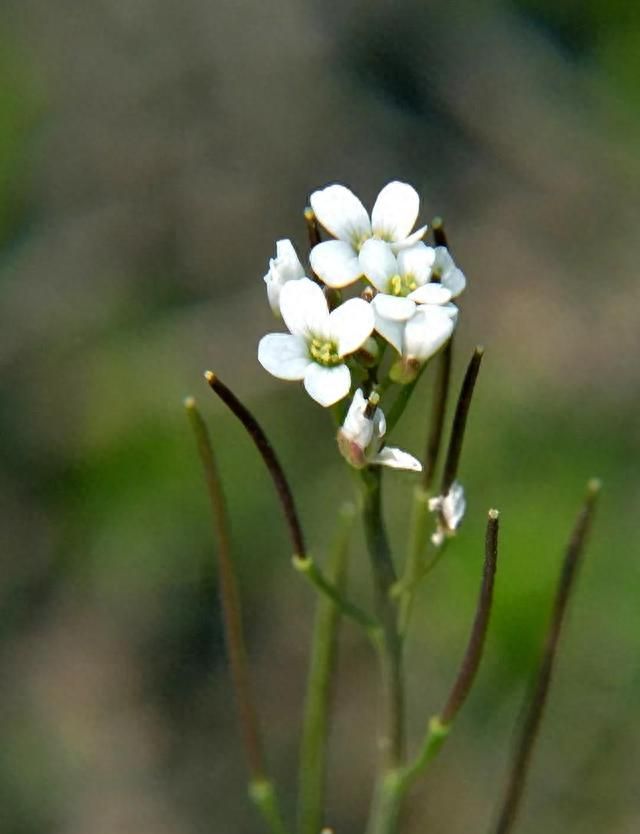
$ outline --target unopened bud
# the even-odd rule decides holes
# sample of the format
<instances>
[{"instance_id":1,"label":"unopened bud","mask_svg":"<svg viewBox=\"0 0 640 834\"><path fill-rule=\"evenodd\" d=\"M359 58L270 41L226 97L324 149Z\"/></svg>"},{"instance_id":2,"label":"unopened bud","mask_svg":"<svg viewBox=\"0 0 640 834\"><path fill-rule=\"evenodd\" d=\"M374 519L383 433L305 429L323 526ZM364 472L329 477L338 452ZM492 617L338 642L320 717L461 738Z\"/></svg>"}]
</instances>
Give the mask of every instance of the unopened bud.
<instances>
[{"instance_id":1,"label":"unopened bud","mask_svg":"<svg viewBox=\"0 0 640 834\"><path fill-rule=\"evenodd\" d=\"M339 449L344 458L355 468L364 468L369 462L369 453L376 450L379 441L384 435L386 428L384 416L377 406L380 398L377 392L372 392L369 399L365 399L362 389L357 389L344 421L337 433L337 440Z\"/></svg>"},{"instance_id":2,"label":"unopened bud","mask_svg":"<svg viewBox=\"0 0 640 834\"><path fill-rule=\"evenodd\" d=\"M350 465L357 469L363 469L367 464L367 459L365 453L365 449L355 440L351 437L341 427L337 434L337 441L340 452Z\"/></svg>"}]
</instances>

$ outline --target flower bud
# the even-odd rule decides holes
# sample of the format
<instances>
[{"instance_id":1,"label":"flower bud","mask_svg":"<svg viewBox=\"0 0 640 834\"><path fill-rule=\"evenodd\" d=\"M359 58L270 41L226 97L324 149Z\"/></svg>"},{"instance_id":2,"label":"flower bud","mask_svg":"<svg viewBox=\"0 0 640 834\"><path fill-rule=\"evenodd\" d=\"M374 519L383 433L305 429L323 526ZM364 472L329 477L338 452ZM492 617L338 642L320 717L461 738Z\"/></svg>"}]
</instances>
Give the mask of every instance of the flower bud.
<instances>
[{"instance_id":1,"label":"flower bud","mask_svg":"<svg viewBox=\"0 0 640 834\"><path fill-rule=\"evenodd\" d=\"M370 417L369 412L369 402L364 396L362 389L357 389L342 426L338 431L337 438L339 450L349 463L356 468L362 468L368 464L367 453L374 444L376 448L379 440L383 437L386 430L386 423L382 411L377 408L377 398L373 403L374 411Z\"/></svg>"},{"instance_id":2,"label":"flower bud","mask_svg":"<svg viewBox=\"0 0 640 834\"><path fill-rule=\"evenodd\" d=\"M418 472L422 469L421 463L413 456L397 448L382 445L386 429L385 417L378 405L381 396L374 390L366 400L361 389L357 389L342 426L338 431L337 438L339 450L351 466L360 469L370 465L378 465L396 469Z\"/></svg>"},{"instance_id":3,"label":"flower bud","mask_svg":"<svg viewBox=\"0 0 640 834\"><path fill-rule=\"evenodd\" d=\"M300 279L305 277L305 271L296 253L292 243L288 238L276 242L276 257L269 260L269 272L264 277L267 289L269 303L275 316L280 317L280 295L282 288L288 281Z\"/></svg>"}]
</instances>

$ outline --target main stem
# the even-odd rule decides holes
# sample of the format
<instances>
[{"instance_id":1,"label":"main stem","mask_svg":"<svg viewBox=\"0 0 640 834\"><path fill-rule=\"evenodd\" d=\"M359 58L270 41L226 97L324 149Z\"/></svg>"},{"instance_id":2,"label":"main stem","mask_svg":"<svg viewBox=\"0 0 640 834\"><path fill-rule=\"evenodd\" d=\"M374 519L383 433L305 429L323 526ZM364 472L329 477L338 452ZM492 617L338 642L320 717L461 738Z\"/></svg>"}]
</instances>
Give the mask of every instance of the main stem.
<instances>
[{"instance_id":1,"label":"main stem","mask_svg":"<svg viewBox=\"0 0 640 834\"><path fill-rule=\"evenodd\" d=\"M373 575L376 611L383 630L380 652L384 697L384 758L369 826L369 834L393 834L396 829L397 808L392 811L387 806L390 782L403 764L405 753L405 728L404 689L402 665L402 641L397 627L395 607L390 592L396 580L395 572L382 514L381 487L381 474L379 469L370 468L362 471L363 517L366 541Z\"/></svg>"}]
</instances>

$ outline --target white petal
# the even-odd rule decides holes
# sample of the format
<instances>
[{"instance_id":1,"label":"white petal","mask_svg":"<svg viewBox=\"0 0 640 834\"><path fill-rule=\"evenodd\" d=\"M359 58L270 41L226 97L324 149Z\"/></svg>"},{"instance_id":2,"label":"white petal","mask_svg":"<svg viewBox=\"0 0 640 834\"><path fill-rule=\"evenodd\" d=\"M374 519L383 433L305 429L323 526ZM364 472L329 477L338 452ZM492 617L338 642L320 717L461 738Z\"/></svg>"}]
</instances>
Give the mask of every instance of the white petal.
<instances>
[{"instance_id":1,"label":"white petal","mask_svg":"<svg viewBox=\"0 0 640 834\"><path fill-rule=\"evenodd\" d=\"M310 203L318 221L330 234L339 239L353 244L359 243L371 235L371 226L368 214L360 200L345 185L333 184L321 190L315 191L310 198Z\"/></svg>"},{"instance_id":2,"label":"white petal","mask_svg":"<svg viewBox=\"0 0 640 834\"><path fill-rule=\"evenodd\" d=\"M364 455L364 452L371 442L373 437L375 424L373 419L366 416L367 401L364 396L362 389L358 389L355 393L342 426L342 431L345 437L352 443L356 444Z\"/></svg>"},{"instance_id":3,"label":"white petal","mask_svg":"<svg viewBox=\"0 0 640 834\"><path fill-rule=\"evenodd\" d=\"M444 275L455 268L455 263L447 247L443 246L435 246L436 258L434 267L440 275Z\"/></svg>"},{"instance_id":4,"label":"white petal","mask_svg":"<svg viewBox=\"0 0 640 834\"><path fill-rule=\"evenodd\" d=\"M397 241L405 239L411 231L417 218L419 209L419 197L414 188L405 183L395 181L386 185L379 194L372 211L372 225L373 231L376 236L389 241Z\"/></svg>"},{"instance_id":5,"label":"white petal","mask_svg":"<svg viewBox=\"0 0 640 834\"><path fill-rule=\"evenodd\" d=\"M402 352L402 347L405 322L397 322L375 315L375 330L400 353Z\"/></svg>"},{"instance_id":6,"label":"white petal","mask_svg":"<svg viewBox=\"0 0 640 834\"><path fill-rule=\"evenodd\" d=\"M398 264L389 244L373 238L366 241L359 252L359 260L362 272L377 289L384 292L388 289L388 280L398 273Z\"/></svg>"},{"instance_id":7,"label":"white petal","mask_svg":"<svg viewBox=\"0 0 640 834\"><path fill-rule=\"evenodd\" d=\"M433 247L429 247L420 242L398 252L397 260L400 274L405 275L409 274L414 276L418 285L426 284L430 279L432 267L436 257L435 251Z\"/></svg>"},{"instance_id":8,"label":"white petal","mask_svg":"<svg viewBox=\"0 0 640 834\"><path fill-rule=\"evenodd\" d=\"M452 295L449 289L437 283L428 283L419 287L408 296L417 304L436 305L446 305L450 300Z\"/></svg>"},{"instance_id":9,"label":"white petal","mask_svg":"<svg viewBox=\"0 0 640 834\"><path fill-rule=\"evenodd\" d=\"M428 228L428 225L424 225L416 231L404 239L393 242L391 244L393 251L397 253L416 244L417 242L421 241Z\"/></svg>"},{"instance_id":10,"label":"white petal","mask_svg":"<svg viewBox=\"0 0 640 834\"><path fill-rule=\"evenodd\" d=\"M393 468L418 472L422 471L422 464L412 455L397 448L386 446L371 459L371 463L377 464Z\"/></svg>"},{"instance_id":11,"label":"white petal","mask_svg":"<svg viewBox=\"0 0 640 834\"><path fill-rule=\"evenodd\" d=\"M312 249L310 255L310 261L312 269L327 286L335 288L341 288L350 285L359 279L363 273L356 250L349 244L342 241L336 240L322 242Z\"/></svg>"},{"instance_id":12,"label":"white petal","mask_svg":"<svg viewBox=\"0 0 640 834\"><path fill-rule=\"evenodd\" d=\"M444 498L442 502L442 513L449 529L454 530L458 527L464 515L466 508L466 501L463 487L459 482L455 481L452 485L448 493Z\"/></svg>"},{"instance_id":13,"label":"white petal","mask_svg":"<svg viewBox=\"0 0 640 834\"><path fill-rule=\"evenodd\" d=\"M274 315L278 317L280 316L280 306L279 302L282 285L272 280L270 273L264 276L264 280L266 284L269 304Z\"/></svg>"},{"instance_id":14,"label":"white petal","mask_svg":"<svg viewBox=\"0 0 640 834\"><path fill-rule=\"evenodd\" d=\"M439 306L440 310L448 315L454 322L456 325L459 313L459 308L453 303L449 302L449 303Z\"/></svg>"},{"instance_id":15,"label":"white petal","mask_svg":"<svg viewBox=\"0 0 640 834\"><path fill-rule=\"evenodd\" d=\"M309 395L321 405L327 407L337 402L346 396L350 390L351 380L350 372L346 365L340 365L329 368L313 362L307 367L304 377L304 385Z\"/></svg>"},{"instance_id":16,"label":"white petal","mask_svg":"<svg viewBox=\"0 0 640 834\"><path fill-rule=\"evenodd\" d=\"M328 324L328 336L336 341L339 355L344 356L357 350L366 340L374 329L374 313L371 305L362 299L354 298L345 302L330 313Z\"/></svg>"},{"instance_id":17,"label":"white petal","mask_svg":"<svg viewBox=\"0 0 640 834\"><path fill-rule=\"evenodd\" d=\"M415 303L409 298L392 296L380 292L372 301L376 316L390 320L399 322L406 321L415 313L416 307Z\"/></svg>"},{"instance_id":18,"label":"white petal","mask_svg":"<svg viewBox=\"0 0 640 834\"><path fill-rule=\"evenodd\" d=\"M281 239L276 242L276 258L270 260L270 269L278 272L281 279L284 282L304 277L304 269L299 259L291 240L287 239Z\"/></svg>"},{"instance_id":19,"label":"white petal","mask_svg":"<svg viewBox=\"0 0 640 834\"><path fill-rule=\"evenodd\" d=\"M425 361L437 352L446 342L450 337L454 328L454 322L447 313L439 307L429 307L419 307L412 319L405 325L403 351L403 355Z\"/></svg>"},{"instance_id":20,"label":"white petal","mask_svg":"<svg viewBox=\"0 0 640 834\"><path fill-rule=\"evenodd\" d=\"M466 278L463 272L457 267L455 267L442 276L441 281L442 285L450 291L452 297L454 298L462 293L466 286Z\"/></svg>"},{"instance_id":21,"label":"white petal","mask_svg":"<svg viewBox=\"0 0 640 834\"><path fill-rule=\"evenodd\" d=\"M269 260L269 272L263 277L267 286L268 298L271 308L276 316L280 315L279 299L281 289L289 280L296 280L304 277L304 269L290 240L284 239L276 241L276 257Z\"/></svg>"},{"instance_id":22,"label":"white petal","mask_svg":"<svg viewBox=\"0 0 640 834\"><path fill-rule=\"evenodd\" d=\"M280 294L280 310L285 323L292 334L306 338L322 330L326 323L329 314L328 307L324 294L319 285L307 278L288 282L283 287Z\"/></svg>"},{"instance_id":23,"label":"white petal","mask_svg":"<svg viewBox=\"0 0 640 834\"><path fill-rule=\"evenodd\" d=\"M364 414L367 406L367 401L360 387L355 392L353 398L343 422L342 428L347 435L351 438L357 438L363 429Z\"/></svg>"},{"instance_id":24,"label":"white petal","mask_svg":"<svg viewBox=\"0 0 640 834\"><path fill-rule=\"evenodd\" d=\"M281 379L290 380L299 380L304 378L306 369L311 362L305 341L302 337L281 333L267 334L260 340L258 351L258 359L261 365L271 374Z\"/></svg>"}]
</instances>

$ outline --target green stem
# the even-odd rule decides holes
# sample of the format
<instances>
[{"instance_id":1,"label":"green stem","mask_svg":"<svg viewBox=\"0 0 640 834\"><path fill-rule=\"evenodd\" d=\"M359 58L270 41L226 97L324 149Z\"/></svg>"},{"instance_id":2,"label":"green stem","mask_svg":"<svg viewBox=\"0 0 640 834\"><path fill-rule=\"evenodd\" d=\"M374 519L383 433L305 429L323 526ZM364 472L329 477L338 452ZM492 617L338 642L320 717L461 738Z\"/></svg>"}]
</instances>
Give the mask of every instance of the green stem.
<instances>
[{"instance_id":1,"label":"green stem","mask_svg":"<svg viewBox=\"0 0 640 834\"><path fill-rule=\"evenodd\" d=\"M424 740L416 757L405 767L397 771L383 784L377 799L379 816L391 827L373 828L369 834L386 834L393 831L405 794L440 750L448 736L455 718L466 700L476 675L482 654L490 614L498 552L498 511L490 510L488 516L485 543L485 556L481 588L472 629L464 657L450 693L441 713L430 719Z\"/></svg>"},{"instance_id":2,"label":"green stem","mask_svg":"<svg viewBox=\"0 0 640 834\"><path fill-rule=\"evenodd\" d=\"M377 617L382 625L382 639L380 645L380 654L385 713L383 747L385 756L375 793L367 834L395 834L399 807L393 804L395 778L404 761L405 751L405 723L404 686L402 666L402 640L397 628L395 606L391 598L391 590L395 583L396 577L382 514L381 493L381 473L379 469L362 470L362 508L365 533L373 577Z\"/></svg>"},{"instance_id":3,"label":"green stem","mask_svg":"<svg viewBox=\"0 0 640 834\"><path fill-rule=\"evenodd\" d=\"M326 753L332 680L337 648L337 638L342 608L332 596L319 596L317 606L307 686L299 776L298 819L298 834L319 834L323 821L326 774ZM329 571L332 584L340 594L346 584L348 544L355 514L354 506L344 505L340 513L338 532L334 544Z\"/></svg>"},{"instance_id":4,"label":"green stem","mask_svg":"<svg viewBox=\"0 0 640 834\"><path fill-rule=\"evenodd\" d=\"M398 627L401 634L405 635L408 627L414 596L420 569L423 564L429 533L429 510L428 506L429 494L421 486L417 486L414 491L414 497L407 558L403 577L399 584L401 589L400 604Z\"/></svg>"},{"instance_id":5,"label":"green stem","mask_svg":"<svg viewBox=\"0 0 640 834\"><path fill-rule=\"evenodd\" d=\"M366 834L395 834L397 827L401 809L401 805L404 794L401 782L401 771L393 769L386 772L380 779L376 787L370 818Z\"/></svg>"},{"instance_id":6,"label":"green stem","mask_svg":"<svg viewBox=\"0 0 640 834\"><path fill-rule=\"evenodd\" d=\"M376 792L370 825L366 834L395 834L403 802L407 792L415 780L422 772L428 763L439 751L449 732L449 726L442 724L437 716L431 719L428 732L423 745L416 759L410 764L403 768L388 772L380 782Z\"/></svg>"},{"instance_id":7,"label":"green stem","mask_svg":"<svg viewBox=\"0 0 640 834\"><path fill-rule=\"evenodd\" d=\"M411 583L405 582L404 578L395 584L391 591L392 597L396 598L401 596L406 593L414 594L421 581L436 567L443 555L450 539L446 537L438 544L429 543L432 553L431 557L426 560L421 560L414 579Z\"/></svg>"},{"instance_id":8,"label":"green stem","mask_svg":"<svg viewBox=\"0 0 640 834\"><path fill-rule=\"evenodd\" d=\"M428 363L425 362L421 367L415 379L408 384L402 385L386 418L386 432L387 436L391 433L397 423L402 416L407 406L412 394L422 375Z\"/></svg>"},{"instance_id":9,"label":"green stem","mask_svg":"<svg viewBox=\"0 0 640 834\"><path fill-rule=\"evenodd\" d=\"M267 825L271 834L288 834L288 832L281 815L275 790L273 783L266 779L253 779L249 785L249 796Z\"/></svg>"},{"instance_id":10,"label":"green stem","mask_svg":"<svg viewBox=\"0 0 640 834\"><path fill-rule=\"evenodd\" d=\"M384 746L386 750L387 768L394 771L401 763L404 757L404 693L403 689L401 640L396 625L396 613L390 592L396 581L395 571L382 515L381 494L381 469L373 468L362 470L363 496L362 510L366 539L374 582L375 604L377 615L382 627L381 655L386 718Z\"/></svg>"},{"instance_id":11,"label":"green stem","mask_svg":"<svg viewBox=\"0 0 640 834\"><path fill-rule=\"evenodd\" d=\"M345 597L340 584L325 575L310 556L294 557L292 562L295 569L308 579L313 585L339 609L340 613L352 620L365 630L372 641L377 644L381 629L379 623L372 617Z\"/></svg>"},{"instance_id":12,"label":"green stem","mask_svg":"<svg viewBox=\"0 0 640 834\"><path fill-rule=\"evenodd\" d=\"M413 783L422 773L431 760L435 757L440 750L450 731L451 725L443 723L439 716L433 716L429 722L427 733L422 745L414 761L404 769L399 778L396 789L401 799Z\"/></svg>"}]
</instances>

